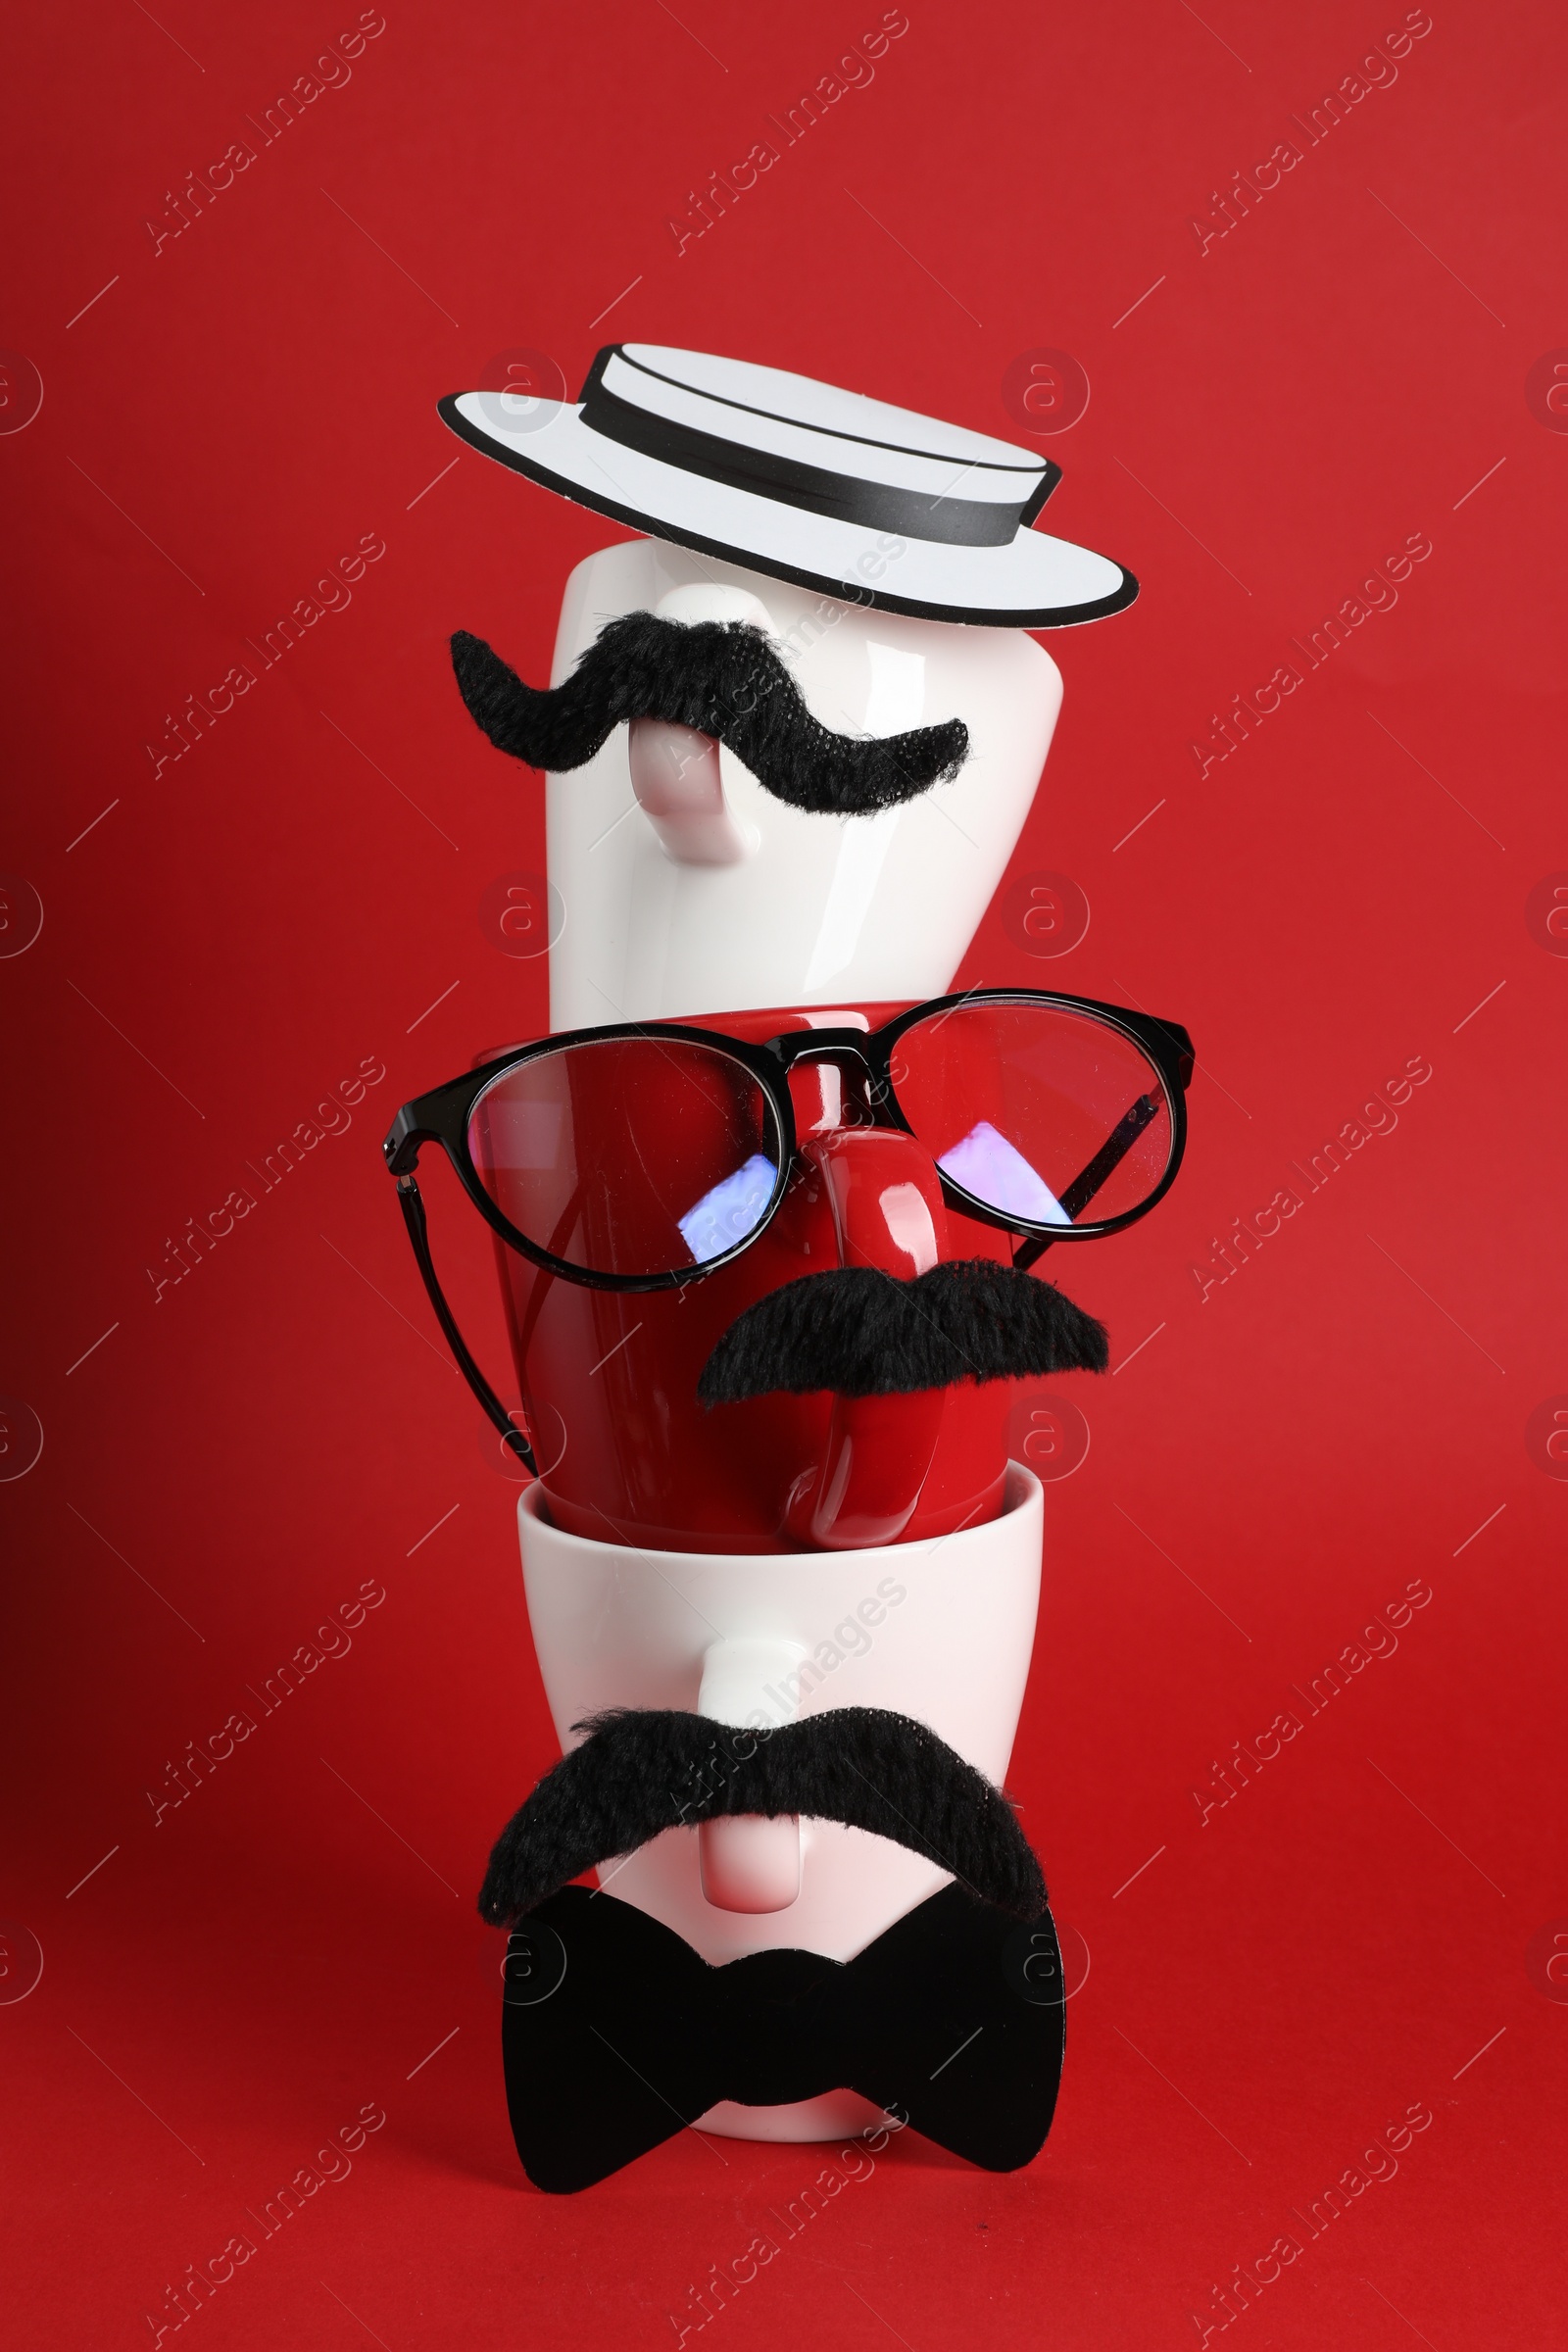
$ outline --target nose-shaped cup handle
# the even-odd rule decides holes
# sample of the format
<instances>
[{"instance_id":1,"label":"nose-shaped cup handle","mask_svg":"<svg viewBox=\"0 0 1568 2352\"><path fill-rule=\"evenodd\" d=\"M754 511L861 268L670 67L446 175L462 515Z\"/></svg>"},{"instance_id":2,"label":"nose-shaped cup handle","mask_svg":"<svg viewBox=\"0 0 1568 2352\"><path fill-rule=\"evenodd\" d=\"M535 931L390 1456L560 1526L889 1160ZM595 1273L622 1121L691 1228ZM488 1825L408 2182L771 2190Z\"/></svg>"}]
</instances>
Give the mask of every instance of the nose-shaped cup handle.
<instances>
[{"instance_id":1,"label":"nose-shaped cup handle","mask_svg":"<svg viewBox=\"0 0 1568 2352\"><path fill-rule=\"evenodd\" d=\"M712 1907L743 1914L770 1914L788 1908L798 1900L801 1886L801 1843L798 1818L791 1816L724 1816L701 1824L699 1830L699 1859L704 1899Z\"/></svg>"},{"instance_id":2,"label":"nose-shaped cup handle","mask_svg":"<svg viewBox=\"0 0 1568 2352\"><path fill-rule=\"evenodd\" d=\"M708 1903L737 1913L760 1914L784 1910L798 1899L801 1884L801 1839L796 1816L720 1816L699 1825L699 1853L702 1888ZM808 1654L805 1645L782 1638L718 1640L704 1656L698 1713L733 1727L755 1725L760 1715L769 1726L794 1718L799 1703L799 1667Z\"/></svg>"},{"instance_id":3,"label":"nose-shaped cup handle","mask_svg":"<svg viewBox=\"0 0 1568 2352\"><path fill-rule=\"evenodd\" d=\"M851 1548L896 1542L913 1514L935 1451L946 1403L945 1390L836 1398L821 1461L797 1481L786 1503L785 1531L803 1548ZM903 1281L923 1273L948 1253L947 1218L939 1179L929 1156L910 1137L893 1130L843 1127L802 1145L802 1156L813 1165L827 1189L842 1265L874 1267Z\"/></svg>"},{"instance_id":4,"label":"nose-shaped cup handle","mask_svg":"<svg viewBox=\"0 0 1568 2352\"><path fill-rule=\"evenodd\" d=\"M645 717L633 720L629 729L628 759L634 793L667 856L678 864L712 867L739 864L755 852L759 837L731 808L724 794L717 741L700 731L669 722Z\"/></svg>"},{"instance_id":5,"label":"nose-shaped cup handle","mask_svg":"<svg viewBox=\"0 0 1568 2352\"><path fill-rule=\"evenodd\" d=\"M634 793L668 858L678 865L720 867L744 862L760 847L760 834L729 805L722 783L719 744L711 737L690 727L652 718L636 718L629 727L628 759ZM747 624L770 632L770 617L764 605L748 591L716 583L689 583L665 593L654 609L658 616L688 626L710 622Z\"/></svg>"}]
</instances>

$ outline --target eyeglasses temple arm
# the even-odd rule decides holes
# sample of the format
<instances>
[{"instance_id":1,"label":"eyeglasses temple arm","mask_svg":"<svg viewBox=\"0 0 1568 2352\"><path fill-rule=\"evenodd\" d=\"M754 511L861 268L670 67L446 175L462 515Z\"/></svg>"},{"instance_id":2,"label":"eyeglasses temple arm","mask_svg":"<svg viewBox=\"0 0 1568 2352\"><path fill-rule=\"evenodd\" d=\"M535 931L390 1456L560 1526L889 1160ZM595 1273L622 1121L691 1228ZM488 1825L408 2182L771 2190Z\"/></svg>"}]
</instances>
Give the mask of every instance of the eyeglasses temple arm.
<instances>
[{"instance_id":1,"label":"eyeglasses temple arm","mask_svg":"<svg viewBox=\"0 0 1568 2352\"><path fill-rule=\"evenodd\" d=\"M429 1298L456 1362L478 1402L509 1446L534 1476L538 1475L536 1459L530 1443L515 1426L498 1396L487 1382L462 1337L440 1286L430 1252L424 1207L416 1179L410 1173L398 1177L397 1194L416 1260Z\"/></svg>"},{"instance_id":2,"label":"eyeglasses temple arm","mask_svg":"<svg viewBox=\"0 0 1568 2352\"><path fill-rule=\"evenodd\" d=\"M1137 1099L1097 1153L1062 1194L1061 1204L1070 1221L1077 1218L1159 1110L1159 1099L1151 1092ZM1029 1237L1015 1252L1012 1261L1015 1270L1027 1270L1054 1243L1044 1236Z\"/></svg>"}]
</instances>

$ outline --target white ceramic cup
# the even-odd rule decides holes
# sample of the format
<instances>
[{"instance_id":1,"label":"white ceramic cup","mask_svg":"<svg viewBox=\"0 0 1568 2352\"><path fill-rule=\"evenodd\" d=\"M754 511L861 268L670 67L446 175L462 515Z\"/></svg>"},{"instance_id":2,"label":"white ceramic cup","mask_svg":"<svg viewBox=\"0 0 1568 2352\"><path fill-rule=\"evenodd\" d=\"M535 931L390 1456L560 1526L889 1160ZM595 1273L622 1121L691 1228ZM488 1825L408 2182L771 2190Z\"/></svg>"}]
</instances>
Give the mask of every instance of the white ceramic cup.
<instances>
[{"instance_id":1,"label":"white ceramic cup","mask_svg":"<svg viewBox=\"0 0 1568 2352\"><path fill-rule=\"evenodd\" d=\"M524 1583L536 1652L562 1746L576 1745L575 1723L609 1706L690 1709L728 1723L777 1723L849 1705L888 1707L922 1722L998 1786L1007 1769L1030 1662L1042 1571L1043 1489L1032 1471L1011 1463L1000 1517L941 1539L847 1551L734 1556L651 1550L572 1537L549 1524L538 1485L524 1489L518 1512ZM848 1960L950 1879L950 1872L884 1838L829 1821L776 1822L750 1817L668 1831L599 1872L601 1884L674 1929L711 1964L781 1944ZM876 2112L854 2093L840 2092L787 2106L760 2108L724 2103L700 2121L715 2133L766 2139L816 2139L866 2129Z\"/></svg>"},{"instance_id":2,"label":"white ceramic cup","mask_svg":"<svg viewBox=\"0 0 1568 2352\"><path fill-rule=\"evenodd\" d=\"M1035 794L1062 699L1055 662L1025 631L916 619L833 600L655 539L641 539L597 552L573 569L565 589L551 678L559 686L611 618L644 609L680 621L742 620L765 627L814 716L838 733L882 737L960 717L971 747L957 777L879 814L847 817L798 810L767 792L726 746L711 760L683 763L666 738L649 751L634 781L633 729L617 727L591 762L547 780L548 866L562 913L550 957L553 1030L730 1008L918 1000L944 994L1005 869Z\"/></svg>"}]
</instances>

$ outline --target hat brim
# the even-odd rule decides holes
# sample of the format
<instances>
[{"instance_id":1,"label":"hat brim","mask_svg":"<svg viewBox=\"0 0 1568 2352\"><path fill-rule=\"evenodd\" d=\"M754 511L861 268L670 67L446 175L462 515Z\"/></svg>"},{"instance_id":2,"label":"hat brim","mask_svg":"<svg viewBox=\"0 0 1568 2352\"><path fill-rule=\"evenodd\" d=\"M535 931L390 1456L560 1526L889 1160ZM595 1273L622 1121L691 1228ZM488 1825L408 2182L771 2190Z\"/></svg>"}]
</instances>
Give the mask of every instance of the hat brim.
<instances>
[{"instance_id":1,"label":"hat brim","mask_svg":"<svg viewBox=\"0 0 1568 2352\"><path fill-rule=\"evenodd\" d=\"M468 445L579 505L653 536L862 606L961 624L1045 629L1083 624L1124 610L1139 594L1138 580L1115 562L1025 525L1001 546L966 546L884 533L706 479L608 438L584 424L576 405L547 406L521 427L509 427L500 395L470 392L446 396L437 404L444 422Z\"/></svg>"}]
</instances>

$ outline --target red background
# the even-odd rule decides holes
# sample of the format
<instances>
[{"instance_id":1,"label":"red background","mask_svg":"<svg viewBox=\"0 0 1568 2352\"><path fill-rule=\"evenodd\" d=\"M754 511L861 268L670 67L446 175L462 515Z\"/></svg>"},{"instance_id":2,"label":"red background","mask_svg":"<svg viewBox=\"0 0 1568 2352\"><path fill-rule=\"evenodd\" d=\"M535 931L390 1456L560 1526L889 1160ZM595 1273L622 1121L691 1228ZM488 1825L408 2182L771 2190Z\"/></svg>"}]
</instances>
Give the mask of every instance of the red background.
<instances>
[{"instance_id":1,"label":"red background","mask_svg":"<svg viewBox=\"0 0 1568 2352\"><path fill-rule=\"evenodd\" d=\"M1004 2180L898 2142L711 2325L738 2343L1171 2345L1395 2116L1424 2101L1433 2126L1233 2324L1253 2347L1543 2344L1559 2310L1561 2006L1526 1965L1531 1937L1568 1910L1560 1814L1561 1488L1526 1423L1568 1383L1560 1335L1561 958L1526 901L1568 858L1561 808L1563 438L1525 378L1567 339L1560 11L1434 0L1433 30L1230 234L1201 252L1188 220L1349 73L1399 8L1152 0L1131 11L909 0L910 29L734 210L678 257L664 218L746 150L879 12L717 0L525 11L395 0L351 75L266 148L246 128L355 13L87 6L13 25L1 164L12 229L3 340L41 373L42 411L0 447L21 534L7 645L15 793L1 862L42 899L42 934L0 969L10 1065L3 1388L42 1419L42 1458L7 1487L7 1914L42 1945L42 1982L4 2009L18 2343L120 2345L367 2101L387 2125L207 2306L208 2346L672 2343L668 2315L812 2177L816 2151L683 2139L575 2202L536 2196L514 2167L473 1894L491 1837L555 1751L526 1634L509 1489L436 1343L376 1147L398 1102L544 1016L544 966L498 954L477 911L497 875L543 865L542 789L481 741L455 695L444 639L465 625L542 677L566 569L616 531L457 448L433 405L518 344L554 356L573 385L611 335L735 352L1007 435L1004 373L1037 346L1071 352L1093 385L1048 520L1140 574L1130 613L1055 640L1065 713L1015 870L1068 873L1094 911L1071 955L1037 961L991 915L963 970L1143 1003L1189 1022L1202 1054L1186 1172L1155 1217L1072 1260L1073 1292L1111 1325L1117 1373L1073 1387L1094 1444L1049 1494L1047 1597L1012 1780L1064 1917L1089 1944L1057 2124L1040 2162ZM1188 744L1413 532L1433 555L1238 753L1200 780ZM1201 1300L1188 1267L1413 1054L1434 1076L1236 1278ZM387 1593L338 1656L155 1827L146 1790L367 1580ZM145 745L368 532L387 553L197 747L155 778ZM202 1264L156 1303L146 1268L366 1056L388 1076ZM1200 1823L1191 1790L1416 1578L1434 1598L1230 1806ZM157 254L143 219L240 137L257 161ZM466 1289L493 1357L502 1336L476 1219Z\"/></svg>"}]
</instances>

